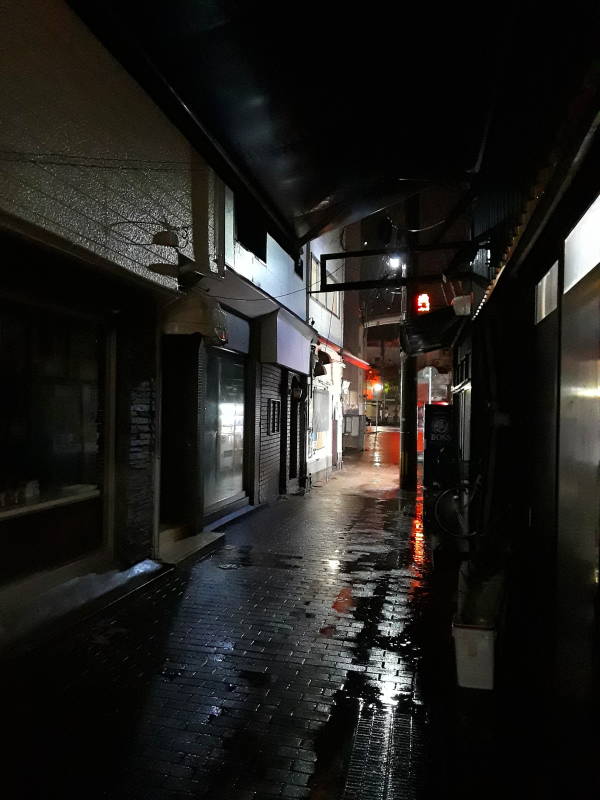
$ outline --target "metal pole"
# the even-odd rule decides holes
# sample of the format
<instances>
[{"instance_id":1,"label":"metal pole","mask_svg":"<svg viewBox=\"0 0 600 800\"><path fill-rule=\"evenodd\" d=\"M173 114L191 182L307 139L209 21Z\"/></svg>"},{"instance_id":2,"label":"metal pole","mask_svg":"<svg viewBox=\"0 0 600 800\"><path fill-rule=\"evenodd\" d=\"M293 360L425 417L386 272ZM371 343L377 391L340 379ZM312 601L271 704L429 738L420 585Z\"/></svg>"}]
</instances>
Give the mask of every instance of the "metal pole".
<instances>
[{"instance_id":1,"label":"metal pole","mask_svg":"<svg viewBox=\"0 0 600 800\"><path fill-rule=\"evenodd\" d=\"M416 446L416 381L415 358L402 352L400 363L400 488L405 490L412 491L416 490L417 459Z\"/></svg>"},{"instance_id":2,"label":"metal pole","mask_svg":"<svg viewBox=\"0 0 600 800\"><path fill-rule=\"evenodd\" d=\"M416 358L402 351L400 365L400 489L415 492L417 484L417 417ZM420 213L418 194L408 198L406 202L406 223L408 228L414 230L418 229ZM406 287L406 319L414 315L414 293L410 282ZM415 276L418 270L417 258L413 250L406 262L407 278ZM407 242L409 249L417 242L418 234L410 232L407 236Z\"/></svg>"}]
</instances>

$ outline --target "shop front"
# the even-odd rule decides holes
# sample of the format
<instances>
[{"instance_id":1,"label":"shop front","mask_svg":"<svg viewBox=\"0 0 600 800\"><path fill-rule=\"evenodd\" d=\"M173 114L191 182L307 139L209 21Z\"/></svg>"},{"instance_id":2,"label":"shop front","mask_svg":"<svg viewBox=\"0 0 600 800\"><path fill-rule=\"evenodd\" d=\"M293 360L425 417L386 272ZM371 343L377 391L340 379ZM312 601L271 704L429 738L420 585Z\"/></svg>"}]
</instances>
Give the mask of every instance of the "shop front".
<instances>
[{"instance_id":1,"label":"shop front","mask_svg":"<svg viewBox=\"0 0 600 800\"><path fill-rule=\"evenodd\" d=\"M123 281L59 249L5 231L1 239L7 262L20 268L4 270L0 287L0 368L4 384L0 393L0 532L4 549L0 573L3 613L14 605L24 607L36 594L83 575L114 568L125 569L153 555L155 390L157 305L159 294L142 281Z\"/></svg>"},{"instance_id":2,"label":"shop front","mask_svg":"<svg viewBox=\"0 0 600 800\"><path fill-rule=\"evenodd\" d=\"M103 542L103 455L105 451L106 329L100 320L17 302L1 302L0 307L0 360L5 389L0 394L0 522L3 538L3 556L0 578L3 582L78 559L100 548Z\"/></svg>"},{"instance_id":3,"label":"shop front","mask_svg":"<svg viewBox=\"0 0 600 800\"><path fill-rule=\"evenodd\" d=\"M344 363L338 347L328 343L321 337L319 347L315 354L316 362L310 391L307 468L312 481L326 479L332 469L338 468L342 463L343 421L343 379Z\"/></svg>"},{"instance_id":4,"label":"shop front","mask_svg":"<svg viewBox=\"0 0 600 800\"><path fill-rule=\"evenodd\" d=\"M161 371L161 449L160 536L163 551L170 549L174 541L199 535L207 523L249 504L251 499L248 475L248 426L251 422L248 398L254 395L248 363L250 346L250 321L209 301L201 294L192 294L167 309L163 324Z\"/></svg>"},{"instance_id":5,"label":"shop front","mask_svg":"<svg viewBox=\"0 0 600 800\"><path fill-rule=\"evenodd\" d=\"M203 503L205 516L210 517L225 508L238 507L249 503L249 482L247 474L247 453L248 441L247 430L251 417L249 400L255 396L249 383L248 363L250 346L250 321L227 310L223 310L228 342L222 346L208 346L206 352L206 385L204 409L203 452Z\"/></svg>"}]
</instances>

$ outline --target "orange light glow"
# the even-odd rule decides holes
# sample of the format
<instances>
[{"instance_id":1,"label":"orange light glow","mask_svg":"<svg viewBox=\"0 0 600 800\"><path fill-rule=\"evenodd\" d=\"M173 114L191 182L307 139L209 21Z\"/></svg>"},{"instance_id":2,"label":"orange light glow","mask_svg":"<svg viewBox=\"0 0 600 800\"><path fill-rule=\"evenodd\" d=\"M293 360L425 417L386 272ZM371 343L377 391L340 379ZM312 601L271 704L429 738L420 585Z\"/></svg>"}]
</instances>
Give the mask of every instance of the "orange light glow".
<instances>
[{"instance_id":1,"label":"orange light glow","mask_svg":"<svg viewBox=\"0 0 600 800\"><path fill-rule=\"evenodd\" d=\"M410 542L412 551L412 556L413 566L416 570L420 570L424 566L426 558L424 533L423 524L423 500L422 487L419 485L415 506L415 512L411 526Z\"/></svg>"},{"instance_id":2,"label":"orange light glow","mask_svg":"<svg viewBox=\"0 0 600 800\"><path fill-rule=\"evenodd\" d=\"M377 393L380 392L383 387L381 376L377 371L370 369L367 374L367 380L365 386L364 398L367 400L379 399Z\"/></svg>"},{"instance_id":3,"label":"orange light glow","mask_svg":"<svg viewBox=\"0 0 600 800\"><path fill-rule=\"evenodd\" d=\"M417 518L413 519L411 527L411 533L412 559L415 567L422 567L425 562L425 545L423 527L422 521Z\"/></svg>"},{"instance_id":4,"label":"orange light glow","mask_svg":"<svg viewBox=\"0 0 600 800\"><path fill-rule=\"evenodd\" d=\"M340 614L349 613L354 606L354 604L351 588L345 587L341 589L331 607Z\"/></svg>"}]
</instances>

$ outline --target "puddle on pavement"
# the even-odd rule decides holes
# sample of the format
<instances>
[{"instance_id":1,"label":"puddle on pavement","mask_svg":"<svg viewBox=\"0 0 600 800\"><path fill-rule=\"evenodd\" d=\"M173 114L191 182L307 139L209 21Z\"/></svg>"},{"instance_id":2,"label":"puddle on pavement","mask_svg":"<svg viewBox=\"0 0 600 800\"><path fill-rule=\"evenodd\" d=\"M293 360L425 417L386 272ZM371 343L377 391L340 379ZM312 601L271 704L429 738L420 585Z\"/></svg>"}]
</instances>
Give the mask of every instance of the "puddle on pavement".
<instances>
[{"instance_id":1,"label":"puddle on pavement","mask_svg":"<svg viewBox=\"0 0 600 800\"><path fill-rule=\"evenodd\" d=\"M303 556L294 554L288 554L274 553L267 551L254 551L252 545L235 546L229 545L223 555L221 562L217 564L218 568L223 569L238 569L242 567L270 567L280 569L302 569Z\"/></svg>"}]
</instances>

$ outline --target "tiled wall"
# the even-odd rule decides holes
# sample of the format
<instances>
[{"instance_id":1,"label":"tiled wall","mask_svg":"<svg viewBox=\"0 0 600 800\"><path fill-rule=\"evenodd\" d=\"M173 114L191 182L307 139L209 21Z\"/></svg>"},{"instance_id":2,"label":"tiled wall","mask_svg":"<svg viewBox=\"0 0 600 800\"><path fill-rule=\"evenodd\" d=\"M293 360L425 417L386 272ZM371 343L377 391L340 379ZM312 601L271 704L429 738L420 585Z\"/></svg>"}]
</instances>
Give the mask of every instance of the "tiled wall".
<instances>
[{"instance_id":1,"label":"tiled wall","mask_svg":"<svg viewBox=\"0 0 600 800\"><path fill-rule=\"evenodd\" d=\"M149 264L175 260L174 250L151 244L152 235L167 224L183 228L179 233L185 254L198 259L202 255L194 250L194 224L205 246L212 177L206 165L153 102L62 0L22 0L4 6L0 55L0 92L4 101L0 131L0 212L82 247L92 253L151 280L170 285L172 279L159 277L145 268Z\"/></svg>"}]
</instances>

